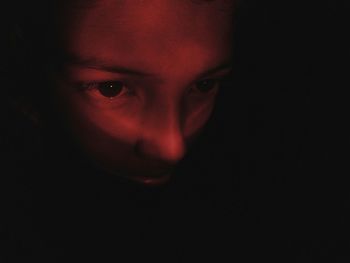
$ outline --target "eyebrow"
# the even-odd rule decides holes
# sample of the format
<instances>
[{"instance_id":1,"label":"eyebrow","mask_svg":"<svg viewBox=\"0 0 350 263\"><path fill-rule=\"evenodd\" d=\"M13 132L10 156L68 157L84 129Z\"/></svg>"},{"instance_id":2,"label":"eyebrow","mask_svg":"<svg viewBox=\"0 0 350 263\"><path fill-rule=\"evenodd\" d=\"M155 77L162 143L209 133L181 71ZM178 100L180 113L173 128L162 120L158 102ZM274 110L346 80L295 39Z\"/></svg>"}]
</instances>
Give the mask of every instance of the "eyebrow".
<instances>
[{"instance_id":1,"label":"eyebrow","mask_svg":"<svg viewBox=\"0 0 350 263\"><path fill-rule=\"evenodd\" d=\"M82 58L78 56L74 55L69 55L66 61L70 64L79 66L85 68L94 69L98 70L105 71L112 73L131 75L144 76L150 76L154 75L154 74L140 70L130 68L111 64L100 60L95 58ZM231 69L233 65L231 60L227 60L218 65L203 72L203 73L199 74L199 78L214 74L220 71Z\"/></svg>"},{"instance_id":2,"label":"eyebrow","mask_svg":"<svg viewBox=\"0 0 350 263\"><path fill-rule=\"evenodd\" d=\"M226 70L229 70L233 68L233 65L231 60L229 60L222 63L221 63L213 68L207 70L199 75L199 77L203 77L214 74L215 73Z\"/></svg>"},{"instance_id":3,"label":"eyebrow","mask_svg":"<svg viewBox=\"0 0 350 263\"><path fill-rule=\"evenodd\" d=\"M113 64L94 58L84 58L74 55L71 54L66 57L66 61L68 64L75 65L85 68L93 69L115 73L131 75L147 76L152 75L152 74L138 70L125 67L116 65L111 65Z\"/></svg>"}]
</instances>

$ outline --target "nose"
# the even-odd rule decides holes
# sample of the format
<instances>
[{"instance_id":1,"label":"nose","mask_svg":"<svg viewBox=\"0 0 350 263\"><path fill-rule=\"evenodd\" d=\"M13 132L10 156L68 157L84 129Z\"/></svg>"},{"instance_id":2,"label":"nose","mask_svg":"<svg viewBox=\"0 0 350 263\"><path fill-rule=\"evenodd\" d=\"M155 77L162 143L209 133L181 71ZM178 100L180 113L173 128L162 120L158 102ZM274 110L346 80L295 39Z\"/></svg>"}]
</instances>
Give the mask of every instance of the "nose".
<instances>
[{"instance_id":1,"label":"nose","mask_svg":"<svg viewBox=\"0 0 350 263\"><path fill-rule=\"evenodd\" d=\"M185 138L181 128L181 121L180 112L174 107L167 105L164 107L158 107L148 113L148 117L145 117L143 122L141 134L136 145L137 152L144 157L155 160L164 162L170 164L174 164L183 158L186 152L186 147Z\"/></svg>"}]
</instances>

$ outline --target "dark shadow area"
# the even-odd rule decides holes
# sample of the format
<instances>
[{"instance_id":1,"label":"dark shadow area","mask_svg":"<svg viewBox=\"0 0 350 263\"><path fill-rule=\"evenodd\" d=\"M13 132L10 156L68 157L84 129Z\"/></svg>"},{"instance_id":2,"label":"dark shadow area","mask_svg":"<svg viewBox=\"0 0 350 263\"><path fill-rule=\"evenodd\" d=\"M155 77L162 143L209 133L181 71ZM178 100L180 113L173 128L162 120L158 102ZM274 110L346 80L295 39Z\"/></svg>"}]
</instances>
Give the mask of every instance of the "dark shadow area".
<instances>
[{"instance_id":1,"label":"dark shadow area","mask_svg":"<svg viewBox=\"0 0 350 263\"><path fill-rule=\"evenodd\" d=\"M252 262L265 259L278 262L318 262L321 258L331 262L349 262L348 224L349 194L347 180L348 174L350 129L348 124L349 106L347 92L349 85L349 41L347 37L349 22L349 4L344 1L265 1L243 0L237 14L237 30L235 36L235 68L232 78L222 87L214 113L198 142L176 169L176 175L170 183L161 187L144 187L112 177L92 166L65 131L46 97L46 91L42 93L36 90L36 84L47 82L41 68L21 64L24 75L15 70L25 51L18 43L21 33L14 31L12 16L3 16L4 40L1 45L1 67L0 140L1 162L0 180L1 228L0 259L6 262L66 262L69 257L83 261L93 257L118 259L128 257L130 262L141 259L146 261L158 259L177 262L208 260L214 262ZM43 114L45 122L38 124L25 101L29 96ZM55 58L46 56L35 58L36 50L27 57L34 64ZM13 3L10 10L25 15L25 9L18 10ZM34 28L47 25L32 20ZM49 11L45 19L51 20ZM8 88L20 86L18 90Z\"/></svg>"}]
</instances>

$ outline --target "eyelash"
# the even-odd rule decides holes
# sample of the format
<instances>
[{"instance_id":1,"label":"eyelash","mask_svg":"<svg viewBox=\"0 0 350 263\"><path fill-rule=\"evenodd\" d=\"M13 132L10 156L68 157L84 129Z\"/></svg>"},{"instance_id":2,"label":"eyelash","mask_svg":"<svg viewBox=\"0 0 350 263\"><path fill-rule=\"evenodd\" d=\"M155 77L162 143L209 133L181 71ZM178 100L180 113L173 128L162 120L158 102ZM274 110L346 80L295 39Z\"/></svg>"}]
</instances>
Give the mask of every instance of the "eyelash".
<instances>
[{"instance_id":1,"label":"eyelash","mask_svg":"<svg viewBox=\"0 0 350 263\"><path fill-rule=\"evenodd\" d=\"M213 90L220 87L222 83L222 81L224 80L216 78L218 79L212 78L214 79L206 79L199 81L195 83L195 87L190 90L192 91L199 92L202 94L207 94L211 92ZM202 84L205 86L202 86L203 90L200 90L200 85Z\"/></svg>"},{"instance_id":2,"label":"eyelash","mask_svg":"<svg viewBox=\"0 0 350 263\"><path fill-rule=\"evenodd\" d=\"M116 80L114 81L92 82L83 82L78 84L78 90L85 92L89 91L92 92L97 91L102 96L108 99L114 99L123 96L130 96L135 95L135 90L128 86L125 82ZM227 80L227 76L217 78L211 78L205 79L198 81L194 84L195 87L192 86L189 90L190 93L196 92L202 95L208 94L214 89L222 87L224 82ZM207 91L205 86L203 86L204 91L199 90L198 87L199 84L209 84Z\"/></svg>"},{"instance_id":3,"label":"eyelash","mask_svg":"<svg viewBox=\"0 0 350 263\"><path fill-rule=\"evenodd\" d=\"M99 92L101 96L111 99L122 96L123 95L129 96L134 94L134 90L132 89L122 81L105 81L101 82L96 82L82 83L78 85L80 91L87 92L87 91L94 92L92 91L97 91Z\"/></svg>"}]
</instances>

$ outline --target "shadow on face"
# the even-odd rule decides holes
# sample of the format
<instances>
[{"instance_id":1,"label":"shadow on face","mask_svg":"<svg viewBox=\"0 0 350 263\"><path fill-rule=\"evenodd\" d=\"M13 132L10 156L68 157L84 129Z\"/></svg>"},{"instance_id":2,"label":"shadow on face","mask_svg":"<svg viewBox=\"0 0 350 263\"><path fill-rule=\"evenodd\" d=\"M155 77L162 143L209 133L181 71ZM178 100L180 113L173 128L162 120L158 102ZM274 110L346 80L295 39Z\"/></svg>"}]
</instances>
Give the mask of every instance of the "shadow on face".
<instances>
[{"instance_id":1,"label":"shadow on face","mask_svg":"<svg viewBox=\"0 0 350 263\"><path fill-rule=\"evenodd\" d=\"M95 164L109 172L146 184L158 184L168 181L171 169L185 156L187 147L204 126L210 117L221 80L231 72L232 22L233 5L231 1L222 0L199 3L188 1L154 0L150 1L131 1L105 0L84 8L66 7L59 29L63 44L64 58L64 70L57 77L56 99L63 116L79 144Z\"/></svg>"}]
</instances>

